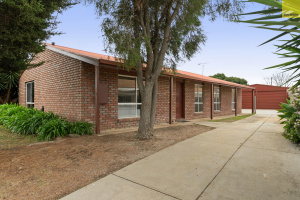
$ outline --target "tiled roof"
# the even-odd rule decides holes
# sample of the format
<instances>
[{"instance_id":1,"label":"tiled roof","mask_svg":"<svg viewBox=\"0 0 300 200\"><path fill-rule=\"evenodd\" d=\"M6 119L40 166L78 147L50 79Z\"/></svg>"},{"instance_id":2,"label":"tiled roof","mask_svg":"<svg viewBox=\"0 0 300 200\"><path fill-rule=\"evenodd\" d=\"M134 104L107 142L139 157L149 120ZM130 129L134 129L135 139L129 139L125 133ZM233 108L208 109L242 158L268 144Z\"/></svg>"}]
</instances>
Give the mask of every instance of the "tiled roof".
<instances>
[{"instance_id":1,"label":"tiled roof","mask_svg":"<svg viewBox=\"0 0 300 200\"><path fill-rule=\"evenodd\" d=\"M223 85L248 89L255 89L255 88L239 84L218 79L205 76L193 73L180 70L176 70L176 77L186 78L189 79L198 80L203 82L207 82L217 84ZM85 51L75 49L61 46L57 45L53 45L46 43L46 46L50 46L67 52L75 54L81 56L93 59L100 60L108 61L117 62L117 59L114 57Z\"/></svg>"},{"instance_id":2,"label":"tiled roof","mask_svg":"<svg viewBox=\"0 0 300 200\"><path fill-rule=\"evenodd\" d=\"M242 88L249 89L256 89L248 86L247 86L231 82L218 79L201 75L193 73L180 70L177 70L177 73L179 77L187 78L191 79L200 80L200 81L212 83L217 84L230 86Z\"/></svg>"}]
</instances>

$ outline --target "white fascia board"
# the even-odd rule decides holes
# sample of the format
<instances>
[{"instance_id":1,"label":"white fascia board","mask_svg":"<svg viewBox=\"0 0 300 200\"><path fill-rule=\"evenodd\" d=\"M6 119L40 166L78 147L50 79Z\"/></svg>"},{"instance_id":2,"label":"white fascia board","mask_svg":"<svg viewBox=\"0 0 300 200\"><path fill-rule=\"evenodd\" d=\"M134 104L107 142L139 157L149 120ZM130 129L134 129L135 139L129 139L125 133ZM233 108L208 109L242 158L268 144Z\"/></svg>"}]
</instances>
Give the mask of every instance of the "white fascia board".
<instances>
[{"instance_id":1,"label":"white fascia board","mask_svg":"<svg viewBox=\"0 0 300 200\"><path fill-rule=\"evenodd\" d=\"M50 46L46 46L46 48L53 51L67 56L84 62L97 66L99 66L99 59L94 59L82 56L66 51Z\"/></svg>"}]
</instances>

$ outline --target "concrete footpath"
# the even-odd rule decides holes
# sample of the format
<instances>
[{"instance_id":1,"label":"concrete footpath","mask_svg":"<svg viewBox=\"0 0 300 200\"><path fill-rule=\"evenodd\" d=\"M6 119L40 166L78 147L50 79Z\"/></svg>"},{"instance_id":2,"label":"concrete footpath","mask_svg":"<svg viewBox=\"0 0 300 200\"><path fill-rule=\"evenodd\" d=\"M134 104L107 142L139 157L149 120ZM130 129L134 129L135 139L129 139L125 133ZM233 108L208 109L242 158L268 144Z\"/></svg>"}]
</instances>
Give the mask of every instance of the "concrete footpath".
<instances>
[{"instance_id":1,"label":"concrete footpath","mask_svg":"<svg viewBox=\"0 0 300 200\"><path fill-rule=\"evenodd\" d=\"M214 126L217 128L184 141L163 150L132 164L85 187L63 198L63 200L106 200L110 199L117 200L172 200L176 199L189 200L206 199L204 200L235 199L242 200L246 199L261 200L296 200L300 200L300 146L293 144L282 136L283 125L279 124L279 118L273 114L258 114L233 123L205 122L199 122L199 124Z\"/></svg>"}]
</instances>

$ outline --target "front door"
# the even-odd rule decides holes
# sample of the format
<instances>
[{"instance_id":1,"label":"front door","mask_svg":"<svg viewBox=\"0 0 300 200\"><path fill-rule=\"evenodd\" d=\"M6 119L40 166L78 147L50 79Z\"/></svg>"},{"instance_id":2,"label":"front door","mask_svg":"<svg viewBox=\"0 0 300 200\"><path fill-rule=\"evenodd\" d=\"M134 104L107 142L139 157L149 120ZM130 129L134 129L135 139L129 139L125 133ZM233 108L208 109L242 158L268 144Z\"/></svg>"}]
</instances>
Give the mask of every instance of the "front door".
<instances>
[{"instance_id":1,"label":"front door","mask_svg":"<svg viewBox=\"0 0 300 200\"><path fill-rule=\"evenodd\" d=\"M181 83L177 82L176 85L176 119L183 119L184 117L184 109L183 111L184 106L183 91L183 83Z\"/></svg>"}]
</instances>

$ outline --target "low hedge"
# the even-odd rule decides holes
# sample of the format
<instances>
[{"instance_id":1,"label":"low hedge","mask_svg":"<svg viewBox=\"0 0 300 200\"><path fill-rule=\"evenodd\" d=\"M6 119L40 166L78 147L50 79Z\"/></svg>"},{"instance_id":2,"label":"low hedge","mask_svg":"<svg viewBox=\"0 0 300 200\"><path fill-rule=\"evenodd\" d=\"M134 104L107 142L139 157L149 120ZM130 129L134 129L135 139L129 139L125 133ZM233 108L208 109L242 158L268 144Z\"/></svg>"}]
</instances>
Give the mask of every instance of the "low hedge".
<instances>
[{"instance_id":1,"label":"low hedge","mask_svg":"<svg viewBox=\"0 0 300 200\"><path fill-rule=\"evenodd\" d=\"M83 135L87 134L89 135L93 134L93 124L85 122L69 122L65 119L58 115L56 115L52 112L43 112L36 109L32 109L23 107L15 104L4 104L0 106L0 124L5 126L4 127L8 130L12 131L13 133L27 135L37 135L37 138L39 141L44 140L48 141L60 136L63 137L72 134Z\"/></svg>"}]
</instances>

